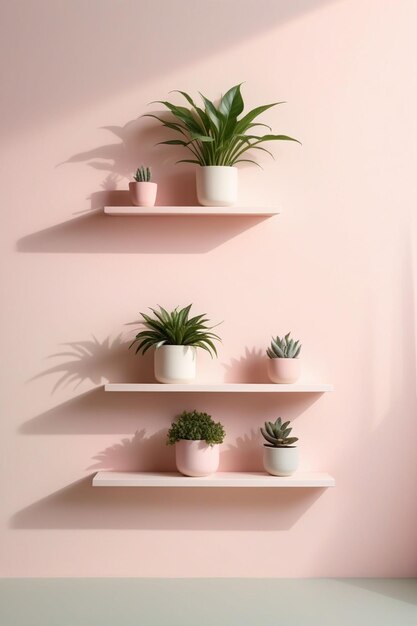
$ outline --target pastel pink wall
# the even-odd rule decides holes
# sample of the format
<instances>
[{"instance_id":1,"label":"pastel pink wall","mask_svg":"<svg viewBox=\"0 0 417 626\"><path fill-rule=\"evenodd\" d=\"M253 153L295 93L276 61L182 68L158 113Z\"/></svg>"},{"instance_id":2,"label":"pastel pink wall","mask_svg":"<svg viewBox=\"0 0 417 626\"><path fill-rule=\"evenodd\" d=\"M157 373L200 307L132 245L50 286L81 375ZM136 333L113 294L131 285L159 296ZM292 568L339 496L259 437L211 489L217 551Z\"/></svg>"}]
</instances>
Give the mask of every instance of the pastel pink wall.
<instances>
[{"instance_id":1,"label":"pastel pink wall","mask_svg":"<svg viewBox=\"0 0 417 626\"><path fill-rule=\"evenodd\" d=\"M2 297L1 540L1 575L14 576L416 576L417 468L416 342L415 328L416 208L416 2L389 0L235 0L200 2L41 0L35 2L1 3L1 271ZM274 145L276 161L262 159L263 169L241 168L241 202L282 207L282 216L268 220L184 219L131 220L105 217L94 211L106 201L118 202L135 165L151 163L160 184L160 202L193 203L193 170L172 165L178 154L152 145L163 135L146 119L137 119L151 100L166 98L171 89L200 90L214 97L241 80L248 107L280 99L289 102L263 117L275 130L299 137L304 145ZM271 333L291 331L302 339L305 378L334 383L336 392L318 397L143 397L103 394L102 382L150 380L149 360L138 360L125 347L140 309L160 303L168 307L192 303L221 324L223 341L218 361L200 356L201 376L207 380L263 380L263 351ZM292 419L301 443L303 468L329 470L338 480L334 491L276 491L92 490L91 473L100 468L173 468L172 450L164 446L164 431L179 410L196 407L213 413L228 429L221 463L224 469L260 467L259 422L281 415Z\"/></svg>"}]
</instances>

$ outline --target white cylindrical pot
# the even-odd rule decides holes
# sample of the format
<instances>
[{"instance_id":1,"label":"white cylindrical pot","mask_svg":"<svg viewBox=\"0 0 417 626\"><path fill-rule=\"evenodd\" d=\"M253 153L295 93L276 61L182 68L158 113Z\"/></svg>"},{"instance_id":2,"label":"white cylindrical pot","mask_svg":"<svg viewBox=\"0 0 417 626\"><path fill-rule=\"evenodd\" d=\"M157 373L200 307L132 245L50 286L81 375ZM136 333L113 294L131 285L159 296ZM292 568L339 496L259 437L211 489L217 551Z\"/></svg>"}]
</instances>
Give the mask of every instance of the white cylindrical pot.
<instances>
[{"instance_id":1,"label":"white cylindrical pot","mask_svg":"<svg viewBox=\"0 0 417 626\"><path fill-rule=\"evenodd\" d=\"M264 445L264 453L263 460L265 469L269 474L279 476L290 476L297 470L299 462L298 449L297 447L275 447Z\"/></svg>"},{"instance_id":2,"label":"white cylindrical pot","mask_svg":"<svg viewBox=\"0 0 417 626\"><path fill-rule=\"evenodd\" d=\"M211 446L207 444L204 440L180 440L175 443L176 455L176 465L179 472L187 476L195 477L202 476L206 476L216 472L219 466L219 455L220 445L216 444Z\"/></svg>"},{"instance_id":3,"label":"white cylindrical pot","mask_svg":"<svg viewBox=\"0 0 417 626\"><path fill-rule=\"evenodd\" d=\"M268 358L268 375L272 382L283 384L296 382L300 376L301 368L300 359L296 358Z\"/></svg>"},{"instance_id":4,"label":"white cylindrical pot","mask_svg":"<svg viewBox=\"0 0 417 626\"><path fill-rule=\"evenodd\" d=\"M163 345L155 349L154 360L154 371L155 377L159 382L166 383L187 383L193 381L196 377L196 348L192 346L172 345Z\"/></svg>"},{"instance_id":5,"label":"white cylindrical pot","mask_svg":"<svg viewBox=\"0 0 417 626\"><path fill-rule=\"evenodd\" d=\"M199 203L204 206L211 206L215 207L222 206L231 206L235 205L237 201L238 181L238 171L236 167L232 166L202 166L197 168L196 173L197 195Z\"/></svg>"}]
</instances>

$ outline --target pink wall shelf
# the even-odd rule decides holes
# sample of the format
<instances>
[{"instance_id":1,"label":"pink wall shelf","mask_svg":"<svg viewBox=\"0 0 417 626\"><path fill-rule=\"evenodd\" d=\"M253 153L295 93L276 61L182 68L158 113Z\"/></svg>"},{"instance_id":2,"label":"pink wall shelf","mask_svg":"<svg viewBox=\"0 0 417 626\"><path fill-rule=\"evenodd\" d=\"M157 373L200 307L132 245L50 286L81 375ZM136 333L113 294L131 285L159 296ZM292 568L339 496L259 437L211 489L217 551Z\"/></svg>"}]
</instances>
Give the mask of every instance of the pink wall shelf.
<instances>
[{"instance_id":1,"label":"pink wall shelf","mask_svg":"<svg viewBox=\"0 0 417 626\"><path fill-rule=\"evenodd\" d=\"M93 487L206 487L227 487L232 488L236 487L247 488L286 488L293 487L304 488L326 488L335 486L335 479L327 473L317 472L298 472L288 477L282 477L274 476L261 472L218 472L212 475L203 477L187 477L175 472L159 472L155 473L145 472L124 472L103 471L95 473L92 483Z\"/></svg>"},{"instance_id":2,"label":"pink wall shelf","mask_svg":"<svg viewBox=\"0 0 417 626\"><path fill-rule=\"evenodd\" d=\"M329 384L309 383L280 384L266 383L262 384L254 383L192 384L174 384L152 383L109 383L104 386L105 391L112 392L168 393L172 392L177 393L321 393L333 391L333 386Z\"/></svg>"},{"instance_id":3,"label":"pink wall shelf","mask_svg":"<svg viewBox=\"0 0 417 626\"><path fill-rule=\"evenodd\" d=\"M205 216L243 216L266 217L277 215L282 211L276 208L246 207L215 207L193 206L160 206L145 208L147 207L125 206L104 206L104 213L111 216L148 216L152 217L159 216L196 216L200 215Z\"/></svg>"}]
</instances>

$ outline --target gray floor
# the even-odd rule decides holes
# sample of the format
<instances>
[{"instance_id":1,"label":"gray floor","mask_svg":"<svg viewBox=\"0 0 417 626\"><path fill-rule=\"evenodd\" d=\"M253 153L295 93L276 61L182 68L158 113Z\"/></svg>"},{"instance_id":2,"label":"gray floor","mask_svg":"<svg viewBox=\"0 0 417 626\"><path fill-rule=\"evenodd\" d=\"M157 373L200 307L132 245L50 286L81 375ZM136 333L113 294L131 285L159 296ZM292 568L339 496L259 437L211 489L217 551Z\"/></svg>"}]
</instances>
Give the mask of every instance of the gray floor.
<instances>
[{"instance_id":1,"label":"gray floor","mask_svg":"<svg viewBox=\"0 0 417 626\"><path fill-rule=\"evenodd\" d=\"M289 580L255 579L4 579L0 581L0 626L196 626L374 626L417 626L417 579L293 579Z\"/></svg>"}]
</instances>

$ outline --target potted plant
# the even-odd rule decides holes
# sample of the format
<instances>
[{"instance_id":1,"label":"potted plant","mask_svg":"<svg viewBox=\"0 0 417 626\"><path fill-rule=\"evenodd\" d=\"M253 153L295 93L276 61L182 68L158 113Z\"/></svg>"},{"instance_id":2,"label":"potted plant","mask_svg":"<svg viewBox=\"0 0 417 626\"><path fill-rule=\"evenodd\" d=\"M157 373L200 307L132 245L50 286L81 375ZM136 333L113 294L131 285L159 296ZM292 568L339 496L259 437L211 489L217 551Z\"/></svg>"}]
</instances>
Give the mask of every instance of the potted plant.
<instances>
[{"instance_id":1,"label":"potted plant","mask_svg":"<svg viewBox=\"0 0 417 626\"><path fill-rule=\"evenodd\" d=\"M159 311L151 308L154 317L141 313L143 325L145 329L139 332L129 347L136 345L136 353L141 351L144 355L151 347L155 347L154 360L154 371L156 379L163 383L188 383L196 378L196 349L201 348L207 351L211 356L218 355L214 341L221 340L219 336L210 331L213 327L207 326L208 319L204 315L198 315L190 318L189 314L192 304L178 311L178 307L170 312L159 306Z\"/></svg>"},{"instance_id":2,"label":"potted plant","mask_svg":"<svg viewBox=\"0 0 417 626\"><path fill-rule=\"evenodd\" d=\"M271 380L276 383L293 383L297 381L300 375L300 361L298 358L302 347L299 341L295 341L290 338L291 333L287 333L282 339L278 336L272 339L270 347L266 350L268 358L268 374Z\"/></svg>"},{"instance_id":3,"label":"potted plant","mask_svg":"<svg viewBox=\"0 0 417 626\"><path fill-rule=\"evenodd\" d=\"M231 206L237 202L237 184L238 174L236 165L243 161L258 164L251 158L247 158L246 153L250 150L261 150L272 154L261 145L266 142L281 140L301 142L286 135L265 134L259 135L253 129L258 126L266 127L272 132L270 127L254 121L261 113L281 103L277 102L256 107L239 118L244 112L244 103L239 84L228 90L217 105L201 94L203 108L199 107L187 92L178 91L186 100L190 107L178 106L166 101L157 101L168 109L173 117L166 120L152 114L146 114L161 122L163 126L180 134L180 138L159 142L163 144L184 146L191 154L193 158L177 161L197 164L197 194L199 203L205 206Z\"/></svg>"},{"instance_id":4,"label":"potted plant","mask_svg":"<svg viewBox=\"0 0 417 626\"><path fill-rule=\"evenodd\" d=\"M151 168L142 166L137 169L135 174L133 175L134 181L129 183L129 189L132 203L136 206L147 207L152 207L155 205L157 190L157 183L151 182L152 178Z\"/></svg>"},{"instance_id":5,"label":"potted plant","mask_svg":"<svg viewBox=\"0 0 417 626\"><path fill-rule=\"evenodd\" d=\"M289 476L295 472L298 466L299 461L298 456L298 448L292 444L298 441L298 438L289 436L292 430L289 426L289 421L283 423L280 417L274 422L265 422L265 427L260 429L263 436L268 443L264 444L264 453L263 460L265 470L272 475L281 476Z\"/></svg>"},{"instance_id":6,"label":"potted plant","mask_svg":"<svg viewBox=\"0 0 417 626\"><path fill-rule=\"evenodd\" d=\"M195 411L189 412L185 411L172 423L167 436L167 445L175 445L176 463L178 471L184 475L193 477L209 475L217 471L219 464L219 445L223 442L225 435L225 430L220 422L215 422L210 415Z\"/></svg>"}]
</instances>

